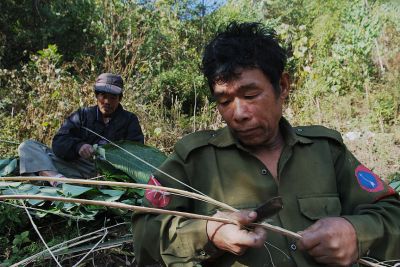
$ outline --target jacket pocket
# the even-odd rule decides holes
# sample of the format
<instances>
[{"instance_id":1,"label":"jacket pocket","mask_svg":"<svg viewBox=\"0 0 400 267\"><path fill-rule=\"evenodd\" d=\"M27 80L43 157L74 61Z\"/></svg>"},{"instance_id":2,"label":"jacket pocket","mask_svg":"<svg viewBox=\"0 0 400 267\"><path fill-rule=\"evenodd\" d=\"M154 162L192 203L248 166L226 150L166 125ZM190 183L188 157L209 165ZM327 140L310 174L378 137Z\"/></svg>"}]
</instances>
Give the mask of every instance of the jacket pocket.
<instances>
[{"instance_id":1,"label":"jacket pocket","mask_svg":"<svg viewBox=\"0 0 400 267\"><path fill-rule=\"evenodd\" d=\"M340 216L342 208L341 207L341 203L338 195L334 194L326 194L322 195L300 196L297 198L301 214L307 218L311 220L317 220L326 217Z\"/></svg>"}]
</instances>

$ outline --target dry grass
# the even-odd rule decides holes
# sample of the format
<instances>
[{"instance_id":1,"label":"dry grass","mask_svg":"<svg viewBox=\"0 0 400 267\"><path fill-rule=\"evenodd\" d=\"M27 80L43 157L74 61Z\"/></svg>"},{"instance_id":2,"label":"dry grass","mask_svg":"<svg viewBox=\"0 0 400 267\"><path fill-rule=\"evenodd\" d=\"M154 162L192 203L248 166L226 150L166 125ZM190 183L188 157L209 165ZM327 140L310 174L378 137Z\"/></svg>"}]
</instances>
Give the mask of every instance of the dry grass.
<instances>
[{"instance_id":1,"label":"dry grass","mask_svg":"<svg viewBox=\"0 0 400 267\"><path fill-rule=\"evenodd\" d=\"M362 132L360 138L353 140L349 140L349 138L343 138L350 151L352 151L361 162L375 172L382 178L389 181L389 177L396 173L399 173L400 169L400 128L398 128L396 133L377 133L373 134L370 132Z\"/></svg>"}]
</instances>

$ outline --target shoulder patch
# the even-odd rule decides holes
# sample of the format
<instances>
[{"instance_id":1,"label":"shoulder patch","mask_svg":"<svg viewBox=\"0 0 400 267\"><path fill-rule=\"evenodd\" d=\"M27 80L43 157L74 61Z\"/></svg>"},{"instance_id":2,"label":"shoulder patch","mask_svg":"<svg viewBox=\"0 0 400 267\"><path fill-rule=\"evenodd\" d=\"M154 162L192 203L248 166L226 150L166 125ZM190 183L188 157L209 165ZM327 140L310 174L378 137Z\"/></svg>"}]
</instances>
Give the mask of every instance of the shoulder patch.
<instances>
[{"instance_id":1,"label":"shoulder patch","mask_svg":"<svg viewBox=\"0 0 400 267\"><path fill-rule=\"evenodd\" d=\"M323 126L317 125L313 125L315 126L304 126L294 127L295 133L300 136L314 138L328 138L333 139L343 144L343 140L341 134L335 130L330 129Z\"/></svg>"},{"instance_id":2,"label":"shoulder patch","mask_svg":"<svg viewBox=\"0 0 400 267\"><path fill-rule=\"evenodd\" d=\"M363 165L359 165L355 170L355 175L360 186L363 190L370 192L378 192L384 190L384 188L382 180L375 174L370 170L364 166Z\"/></svg>"},{"instance_id":3,"label":"shoulder patch","mask_svg":"<svg viewBox=\"0 0 400 267\"><path fill-rule=\"evenodd\" d=\"M203 130L186 135L175 144L175 152L182 157L183 160L185 160L191 151L192 151L197 148L202 147L207 145L209 140L215 135L215 131L211 130Z\"/></svg>"}]
</instances>

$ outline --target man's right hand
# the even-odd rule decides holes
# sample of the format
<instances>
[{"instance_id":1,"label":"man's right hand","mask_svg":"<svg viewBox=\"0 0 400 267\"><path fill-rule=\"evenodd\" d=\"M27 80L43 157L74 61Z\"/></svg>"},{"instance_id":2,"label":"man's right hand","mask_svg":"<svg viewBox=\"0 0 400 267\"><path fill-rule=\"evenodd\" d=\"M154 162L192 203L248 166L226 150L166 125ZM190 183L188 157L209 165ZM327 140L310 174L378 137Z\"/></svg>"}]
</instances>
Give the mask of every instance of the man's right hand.
<instances>
[{"instance_id":1,"label":"man's right hand","mask_svg":"<svg viewBox=\"0 0 400 267\"><path fill-rule=\"evenodd\" d=\"M92 145L88 144L83 144L85 145L82 145L78 152L81 157L85 159L87 159L91 158L95 151Z\"/></svg>"},{"instance_id":2,"label":"man's right hand","mask_svg":"<svg viewBox=\"0 0 400 267\"><path fill-rule=\"evenodd\" d=\"M251 230L247 230L238 225L232 224L228 224L212 221L207 221L207 234L209 238L214 244L217 247L222 250L230 252L237 255L243 255L247 249L251 247L261 247L266 240L267 234L265 228L257 227ZM257 217L257 213L253 211L241 211L237 212L218 212L212 217L227 218L237 221L241 225L246 225L255 221Z\"/></svg>"}]
</instances>

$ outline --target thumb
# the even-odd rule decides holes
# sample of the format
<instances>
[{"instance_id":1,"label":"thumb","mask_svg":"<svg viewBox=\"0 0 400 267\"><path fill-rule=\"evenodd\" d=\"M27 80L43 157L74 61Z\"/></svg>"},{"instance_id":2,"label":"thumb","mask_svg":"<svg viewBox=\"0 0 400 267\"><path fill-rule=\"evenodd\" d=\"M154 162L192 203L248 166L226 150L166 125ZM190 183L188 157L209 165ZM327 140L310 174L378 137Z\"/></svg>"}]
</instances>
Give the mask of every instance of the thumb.
<instances>
[{"instance_id":1,"label":"thumb","mask_svg":"<svg viewBox=\"0 0 400 267\"><path fill-rule=\"evenodd\" d=\"M257 214L255 211L249 210L243 210L234 214L236 215L234 219L238 221L240 224L245 225L250 224L248 223L254 222L257 218Z\"/></svg>"}]
</instances>

